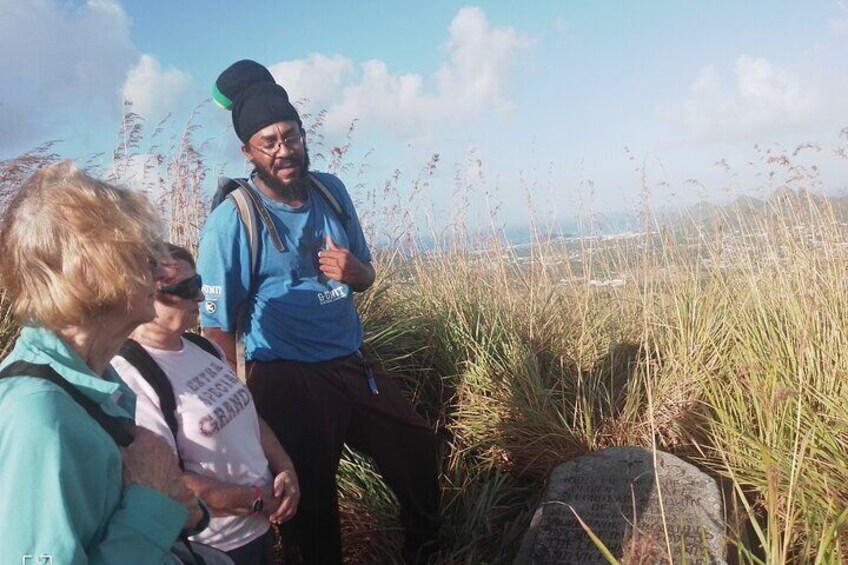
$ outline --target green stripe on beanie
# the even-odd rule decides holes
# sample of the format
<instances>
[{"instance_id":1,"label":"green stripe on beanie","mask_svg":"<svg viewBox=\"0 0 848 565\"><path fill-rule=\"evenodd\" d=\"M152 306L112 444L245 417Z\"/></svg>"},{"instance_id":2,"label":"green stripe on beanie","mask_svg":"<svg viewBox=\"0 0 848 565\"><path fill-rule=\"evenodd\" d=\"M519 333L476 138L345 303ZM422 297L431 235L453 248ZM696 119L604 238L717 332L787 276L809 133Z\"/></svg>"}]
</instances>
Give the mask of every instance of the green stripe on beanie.
<instances>
[{"instance_id":1,"label":"green stripe on beanie","mask_svg":"<svg viewBox=\"0 0 848 565\"><path fill-rule=\"evenodd\" d=\"M236 62L231 65L220 74L213 85L213 100L224 109L231 109L232 105L248 88L257 83L265 82L275 84L273 77L266 67L252 60L245 59Z\"/></svg>"},{"instance_id":2,"label":"green stripe on beanie","mask_svg":"<svg viewBox=\"0 0 848 565\"><path fill-rule=\"evenodd\" d=\"M232 106L232 100L222 93L219 89L217 83L213 84L213 89L212 98L216 105L225 110L231 110Z\"/></svg>"},{"instance_id":3,"label":"green stripe on beanie","mask_svg":"<svg viewBox=\"0 0 848 565\"><path fill-rule=\"evenodd\" d=\"M232 120L235 133L245 144L253 134L270 124L285 121L296 121L298 125L302 124L297 111L291 103L284 88L276 83L270 71L262 65L252 60L244 59L232 64L219 75L213 86L213 99L218 106L231 111Z\"/></svg>"}]
</instances>

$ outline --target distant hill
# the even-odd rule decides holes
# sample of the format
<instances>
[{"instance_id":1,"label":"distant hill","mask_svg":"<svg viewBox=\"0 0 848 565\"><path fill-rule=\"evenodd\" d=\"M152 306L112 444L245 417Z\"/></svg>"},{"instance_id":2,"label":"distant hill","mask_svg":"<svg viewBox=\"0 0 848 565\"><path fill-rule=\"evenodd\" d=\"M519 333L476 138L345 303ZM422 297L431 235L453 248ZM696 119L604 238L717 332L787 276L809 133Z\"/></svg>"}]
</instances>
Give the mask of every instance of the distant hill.
<instances>
[{"instance_id":1,"label":"distant hill","mask_svg":"<svg viewBox=\"0 0 848 565\"><path fill-rule=\"evenodd\" d=\"M798 192L783 186L764 199L746 195L741 196L724 205L701 201L680 211L666 212L655 217L659 224L672 228L681 223L694 223L712 224L718 221L726 225L750 225L758 220L782 218L799 221L814 217L819 219L823 215L828 216L832 213L837 222L848 218L848 195L829 196L824 194L818 194L803 190Z\"/></svg>"}]
</instances>

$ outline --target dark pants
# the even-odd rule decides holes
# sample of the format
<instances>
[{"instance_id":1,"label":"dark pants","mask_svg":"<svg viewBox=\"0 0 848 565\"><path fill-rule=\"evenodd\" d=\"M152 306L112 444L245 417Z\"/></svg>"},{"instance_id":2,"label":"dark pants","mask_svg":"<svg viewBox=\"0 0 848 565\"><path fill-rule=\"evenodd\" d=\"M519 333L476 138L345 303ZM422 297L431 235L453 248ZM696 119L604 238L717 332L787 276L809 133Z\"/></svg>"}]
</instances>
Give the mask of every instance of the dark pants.
<instances>
[{"instance_id":1,"label":"dark pants","mask_svg":"<svg viewBox=\"0 0 848 565\"><path fill-rule=\"evenodd\" d=\"M439 505L438 468L435 435L403 395L395 383L377 366L370 364L380 394L370 393L362 361L355 354L347 357L320 363L281 361L251 364L248 370L248 384L259 414L270 426L294 462L301 491L301 497L296 516L282 528L284 545L297 547L306 564L340 564L342 560L336 474L344 443L372 457L385 480L395 493L401 505L401 520L406 532L405 554L413 554L421 547L434 541L439 527L438 509Z\"/></svg>"},{"instance_id":2,"label":"dark pants","mask_svg":"<svg viewBox=\"0 0 848 565\"><path fill-rule=\"evenodd\" d=\"M228 556L232 559L235 565L271 565L275 562L273 553L274 537L270 528L265 534L242 546L226 552Z\"/></svg>"}]
</instances>

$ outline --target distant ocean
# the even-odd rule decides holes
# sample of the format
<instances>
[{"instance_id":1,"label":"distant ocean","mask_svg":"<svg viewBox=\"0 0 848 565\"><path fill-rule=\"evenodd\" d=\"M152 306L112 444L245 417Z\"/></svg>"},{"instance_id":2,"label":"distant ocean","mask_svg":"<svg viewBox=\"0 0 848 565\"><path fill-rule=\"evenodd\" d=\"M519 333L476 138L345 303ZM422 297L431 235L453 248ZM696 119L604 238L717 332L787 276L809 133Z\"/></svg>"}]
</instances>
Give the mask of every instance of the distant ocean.
<instances>
[{"instance_id":1,"label":"distant ocean","mask_svg":"<svg viewBox=\"0 0 848 565\"><path fill-rule=\"evenodd\" d=\"M645 226L640 219L633 216L620 215L594 218L591 222L574 220L564 220L555 224L536 225L536 237L546 241L586 237L608 236L643 231ZM533 231L529 223L500 226L497 235L502 245L513 247L526 245L534 241ZM492 229L488 227L468 234L464 241L472 248L491 246L493 236ZM421 236L420 243L422 250L429 251L440 247L444 248L455 243L448 235L438 243L430 236ZM385 242L371 242L378 249L385 249L387 246Z\"/></svg>"}]
</instances>

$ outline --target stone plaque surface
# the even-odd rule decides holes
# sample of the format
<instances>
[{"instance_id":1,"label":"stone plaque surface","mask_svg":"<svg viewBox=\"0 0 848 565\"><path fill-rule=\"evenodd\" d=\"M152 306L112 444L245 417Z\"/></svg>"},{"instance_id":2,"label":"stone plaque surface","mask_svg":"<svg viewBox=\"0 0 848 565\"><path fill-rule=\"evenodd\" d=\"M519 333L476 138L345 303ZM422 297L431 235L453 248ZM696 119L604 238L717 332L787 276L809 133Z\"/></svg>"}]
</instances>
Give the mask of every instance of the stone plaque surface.
<instances>
[{"instance_id":1,"label":"stone plaque surface","mask_svg":"<svg viewBox=\"0 0 848 565\"><path fill-rule=\"evenodd\" d=\"M636 447L620 447L608 449L561 464L552 473L515 561L516 565L608 564L575 516L575 512L621 562L666 564L683 562L682 555L686 555L685 564L725 565L725 533L721 494L715 481L695 467L670 454ZM673 558L669 560L669 544Z\"/></svg>"}]
</instances>

